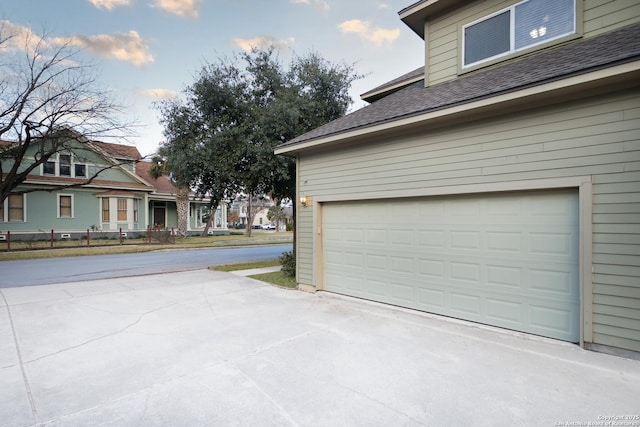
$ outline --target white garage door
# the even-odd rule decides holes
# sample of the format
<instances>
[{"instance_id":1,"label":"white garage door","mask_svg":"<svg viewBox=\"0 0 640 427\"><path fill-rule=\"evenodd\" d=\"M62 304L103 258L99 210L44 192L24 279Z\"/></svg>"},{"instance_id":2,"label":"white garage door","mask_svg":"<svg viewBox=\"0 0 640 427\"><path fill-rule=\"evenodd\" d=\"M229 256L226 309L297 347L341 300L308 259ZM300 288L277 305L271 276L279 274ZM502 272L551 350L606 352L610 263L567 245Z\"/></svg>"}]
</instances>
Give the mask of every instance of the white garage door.
<instances>
[{"instance_id":1,"label":"white garage door","mask_svg":"<svg viewBox=\"0 0 640 427\"><path fill-rule=\"evenodd\" d=\"M573 342L579 341L578 212L578 193L568 190L508 193L359 202L326 203L322 205L323 285L324 290L492 325Z\"/></svg>"}]
</instances>

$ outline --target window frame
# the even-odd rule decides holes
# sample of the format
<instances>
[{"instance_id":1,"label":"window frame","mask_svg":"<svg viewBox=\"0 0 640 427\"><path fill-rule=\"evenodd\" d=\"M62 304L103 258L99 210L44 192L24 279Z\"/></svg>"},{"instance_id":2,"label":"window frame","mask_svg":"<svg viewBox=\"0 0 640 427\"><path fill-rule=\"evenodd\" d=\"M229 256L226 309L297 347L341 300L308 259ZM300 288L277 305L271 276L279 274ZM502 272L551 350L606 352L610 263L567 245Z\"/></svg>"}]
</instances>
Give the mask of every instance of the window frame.
<instances>
[{"instance_id":1,"label":"window frame","mask_svg":"<svg viewBox=\"0 0 640 427\"><path fill-rule=\"evenodd\" d=\"M134 223L138 223L139 221L139 211L140 199L134 198L133 200L132 198L133 208L133 221Z\"/></svg>"},{"instance_id":2,"label":"window frame","mask_svg":"<svg viewBox=\"0 0 640 427\"><path fill-rule=\"evenodd\" d=\"M116 214L117 222L128 222L128 200L130 199L124 198L117 198L117 205ZM121 209L121 203L125 204L124 205L124 209ZM124 211L124 219L121 218L121 213L123 213Z\"/></svg>"},{"instance_id":3,"label":"window frame","mask_svg":"<svg viewBox=\"0 0 640 427\"><path fill-rule=\"evenodd\" d=\"M66 193L58 193L57 196L57 218L62 219L72 219L75 217L74 212L74 195ZM62 199L69 197L70 204L69 208L70 212L70 216L62 216Z\"/></svg>"},{"instance_id":4,"label":"window frame","mask_svg":"<svg viewBox=\"0 0 640 427\"><path fill-rule=\"evenodd\" d=\"M100 200L102 200L101 205L101 222L105 223L110 222L110 198L106 197L104 197Z\"/></svg>"},{"instance_id":5,"label":"window frame","mask_svg":"<svg viewBox=\"0 0 640 427\"><path fill-rule=\"evenodd\" d=\"M26 222L27 214L27 200L26 193L10 193L8 197L2 202L0 213L0 222L7 223L11 223ZM11 220L11 199L18 196L22 197L22 203L21 207L22 213L22 220Z\"/></svg>"},{"instance_id":6,"label":"window frame","mask_svg":"<svg viewBox=\"0 0 640 427\"><path fill-rule=\"evenodd\" d=\"M88 178L88 174L89 164L85 162L76 162L76 157L73 153L64 152L60 153L57 153L41 164L40 169L42 176L52 176L66 178ZM61 156L69 156L69 163L64 165L69 167L69 174L62 174L61 171L62 167ZM53 173L45 172L45 164L53 164ZM77 166L84 166L84 175L80 175L76 174Z\"/></svg>"},{"instance_id":7,"label":"window frame","mask_svg":"<svg viewBox=\"0 0 640 427\"><path fill-rule=\"evenodd\" d=\"M573 13L573 31L547 39L536 42L520 48L515 48L515 35L516 31L515 26L516 17L515 12L517 7L521 5L536 0L521 0L507 7L502 8L465 24L461 25L460 30L461 35L459 48L460 54L460 64L459 69L462 73L474 70L488 65L538 49L542 46L556 44L582 36L582 20L578 17L581 16L580 1L576 0L571 0ZM510 12L509 21L509 39L510 48L508 51L479 60L469 64L465 64L466 29L508 11Z\"/></svg>"}]
</instances>

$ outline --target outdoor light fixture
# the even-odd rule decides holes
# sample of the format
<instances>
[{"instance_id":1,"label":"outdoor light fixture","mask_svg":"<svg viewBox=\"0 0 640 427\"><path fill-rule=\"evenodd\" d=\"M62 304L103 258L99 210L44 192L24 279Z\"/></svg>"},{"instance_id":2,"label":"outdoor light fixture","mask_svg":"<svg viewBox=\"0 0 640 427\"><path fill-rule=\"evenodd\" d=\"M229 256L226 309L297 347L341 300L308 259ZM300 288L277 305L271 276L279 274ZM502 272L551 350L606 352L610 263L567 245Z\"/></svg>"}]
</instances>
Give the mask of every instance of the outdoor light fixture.
<instances>
[{"instance_id":1,"label":"outdoor light fixture","mask_svg":"<svg viewBox=\"0 0 640 427\"><path fill-rule=\"evenodd\" d=\"M304 195L300 197L300 202L303 207L307 207L310 202L311 202L311 198Z\"/></svg>"}]
</instances>

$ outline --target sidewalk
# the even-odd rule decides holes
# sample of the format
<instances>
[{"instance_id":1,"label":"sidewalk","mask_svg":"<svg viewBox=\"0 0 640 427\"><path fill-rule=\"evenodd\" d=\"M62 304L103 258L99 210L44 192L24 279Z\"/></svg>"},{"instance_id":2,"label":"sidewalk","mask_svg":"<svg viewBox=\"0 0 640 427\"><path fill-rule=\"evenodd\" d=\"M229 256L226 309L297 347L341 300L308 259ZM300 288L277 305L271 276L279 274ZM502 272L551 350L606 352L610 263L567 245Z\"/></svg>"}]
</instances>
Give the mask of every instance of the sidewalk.
<instances>
[{"instance_id":1,"label":"sidewalk","mask_svg":"<svg viewBox=\"0 0 640 427\"><path fill-rule=\"evenodd\" d=\"M230 273L241 276L245 276L243 277L254 275L267 273L280 271L281 270L281 266L275 266L273 267L267 267L251 269L231 271Z\"/></svg>"}]
</instances>

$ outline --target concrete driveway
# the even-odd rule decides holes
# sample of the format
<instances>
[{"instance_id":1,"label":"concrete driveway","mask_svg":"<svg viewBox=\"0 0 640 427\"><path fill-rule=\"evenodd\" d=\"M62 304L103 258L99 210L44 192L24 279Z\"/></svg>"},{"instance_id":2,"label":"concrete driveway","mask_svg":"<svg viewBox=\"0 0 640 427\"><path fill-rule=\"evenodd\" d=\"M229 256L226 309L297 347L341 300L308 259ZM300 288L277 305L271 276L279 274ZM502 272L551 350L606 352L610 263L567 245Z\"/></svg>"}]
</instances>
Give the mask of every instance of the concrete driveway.
<instances>
[{"instance_id":1,"label":"concrete driveway","mask_svg":"<svg viewBox=\"0 0 640 427\"><path fill-rule=\"evenodd\" d=\"M227 273L201 270L143 277L4 289L0 301L0 424L10 426L52 425L71 426L241 426L386 426L439 425L510 426L605 425L608 416L639 426L640 362L581 350L577 346L430 316L321 293L316 295L273 287L251 279Z\"/></svg>"}]
</instances>

